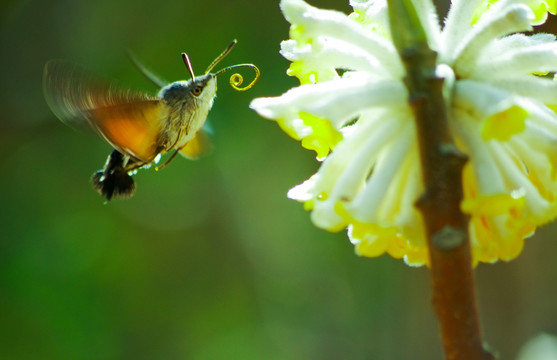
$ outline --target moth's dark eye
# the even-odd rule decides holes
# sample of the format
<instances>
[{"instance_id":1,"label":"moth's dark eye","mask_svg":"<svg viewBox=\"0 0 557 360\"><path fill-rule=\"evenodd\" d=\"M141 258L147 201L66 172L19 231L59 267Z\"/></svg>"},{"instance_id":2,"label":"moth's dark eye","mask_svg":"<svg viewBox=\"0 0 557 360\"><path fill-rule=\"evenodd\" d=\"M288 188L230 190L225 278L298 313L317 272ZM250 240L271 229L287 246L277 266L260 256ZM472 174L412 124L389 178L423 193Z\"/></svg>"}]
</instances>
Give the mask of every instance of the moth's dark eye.
<instances>
[{"instance_id":1,"label":"moth's dark eye","mask_svg":"<svg viewBox=\"0 0 557 360\"><path fill-rule=\"evenodd\" d=\"M203 87L199 86L197 86L192 89L192 93L194 96L198 96L202 93L203 89Z\"/></svg>"}]
</instances>

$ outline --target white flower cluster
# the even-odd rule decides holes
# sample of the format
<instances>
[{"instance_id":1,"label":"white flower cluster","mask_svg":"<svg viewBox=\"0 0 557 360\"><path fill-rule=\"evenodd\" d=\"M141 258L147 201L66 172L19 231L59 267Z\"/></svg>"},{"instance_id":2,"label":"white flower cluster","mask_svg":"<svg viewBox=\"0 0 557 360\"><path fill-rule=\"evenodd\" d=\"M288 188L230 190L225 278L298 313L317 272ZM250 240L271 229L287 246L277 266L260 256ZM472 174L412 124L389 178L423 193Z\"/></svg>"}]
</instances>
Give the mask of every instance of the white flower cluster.
<instances>
[{"instance_id":1,"label":"white flower cluster","mask_svg":"<svg viewBox=\"0 0 557 360\"><path fill-rule=\"evenodd\" d=\"M371 257L387 253L415 266L429 262L422 220L414 205L423 190L414 117L408 102L408 94L403 82L405 71L391 38L386 0L351 0L352 14L312 7L302 0L281 0L281 10L291 24L290 39L282 43L281 54L292 63L287 73L299 77L301 85L278 97L255 99L250 106L264 117L275 120L287 134L300 141L305 148L315 150L322 165L317 173L287 193L290 198L304 202L317 226L334 232L346 228L358 254ZM431 0L412 0L428 37L428 45L438 53L438 73L445 78L450 127L457 145L470 159L463 173L465 199L460 207L471 216L470 231L474 263L513 259L520 253L525 238L541 225L557 217L557 173L557 82L552 78L557 69L557 44L555 36L548 34L526 35L522 33L545 21L548 11L555 12L555 2L536 0L454 0L443 27L440 26Z\"/></svg>"}]
</instances>

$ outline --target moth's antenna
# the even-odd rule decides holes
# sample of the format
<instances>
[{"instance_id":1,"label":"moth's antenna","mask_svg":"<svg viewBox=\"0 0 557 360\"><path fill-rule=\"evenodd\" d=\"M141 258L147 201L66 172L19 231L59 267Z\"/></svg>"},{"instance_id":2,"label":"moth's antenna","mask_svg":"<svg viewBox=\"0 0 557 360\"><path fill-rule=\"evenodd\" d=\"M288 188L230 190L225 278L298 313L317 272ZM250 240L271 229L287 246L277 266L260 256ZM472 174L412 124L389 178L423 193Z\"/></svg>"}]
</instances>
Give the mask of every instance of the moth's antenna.
<instances>
[{"instance_id":1,"label":"moth's antenna","mask_svg":"<svg viewBox=\"0 0 557 360\"><path fill-rule=\"evenodd\" d=\"M192 79L196 78L195 77L194 72L192 67L191 62L187 54L185 53L183 53L181 54L184 62L190 74Z\"/></svg>"},{"instance_id":2,"label":"moth's antenna","mask_svg":"<svg viewBox=\"0 0 557 360\"><path fill-rule=\"evenodd\" d=\"M229 54L235 45L236 45L237 41L235 38L222 53L211 63L207 69L206 68L205 74L208 74L221 60Z\"/></svg>"}]
</instances>

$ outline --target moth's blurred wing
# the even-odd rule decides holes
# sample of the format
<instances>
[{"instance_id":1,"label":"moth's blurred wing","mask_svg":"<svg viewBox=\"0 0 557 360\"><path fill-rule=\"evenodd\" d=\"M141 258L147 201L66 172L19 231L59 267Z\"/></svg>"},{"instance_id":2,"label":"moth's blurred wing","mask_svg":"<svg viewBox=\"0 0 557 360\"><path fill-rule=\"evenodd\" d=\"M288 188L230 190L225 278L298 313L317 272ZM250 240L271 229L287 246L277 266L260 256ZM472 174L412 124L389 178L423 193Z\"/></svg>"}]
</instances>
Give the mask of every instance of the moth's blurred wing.
<instances>
[{"instance_id":1,"label":"moth's blurred wing","mask_svg":"<svg viewBox=\"0 0 557 360\"><path fill-rule=\"evenodd\" d=\"M43 77L43 87L47 103L56 116L63 122L75 128L82 130L89 128L100 135L119 151L149 163L157 155L159 138L163 125L163 121L160 101L156 98L145 94L128 90L101 80L73 64L62 61L51 61L46 64Z\"/></svg>"},{"instance_id":2,"label":"moth's blurred wing","mask_svg":"<svg viewBox=\"0 0 557 360\"><path fill-rule=\"evenodd\" d=\"M147 163L151 162L162 149L159 145L162 130L161 111L161 103L157 100L146 100L114 105L95 109L88 111L88 118L92 119L91 123L104 138L114 147L121 152L141 160Z\"/></svg>"},{"instance_id":3,"label":"moth's blurred wing","mask_svg":"<svg viewBox=\"0 0 557 360\"><path fill-rule=\"evenodd\" d=\"M185 146L180 149L180 154L185 157L192 160L198 159L200 156L208 154L212 149L212 145L210 140L207 131L202 128L196 134L193 139L188 142Z\"/></svg>"}]
</instances>

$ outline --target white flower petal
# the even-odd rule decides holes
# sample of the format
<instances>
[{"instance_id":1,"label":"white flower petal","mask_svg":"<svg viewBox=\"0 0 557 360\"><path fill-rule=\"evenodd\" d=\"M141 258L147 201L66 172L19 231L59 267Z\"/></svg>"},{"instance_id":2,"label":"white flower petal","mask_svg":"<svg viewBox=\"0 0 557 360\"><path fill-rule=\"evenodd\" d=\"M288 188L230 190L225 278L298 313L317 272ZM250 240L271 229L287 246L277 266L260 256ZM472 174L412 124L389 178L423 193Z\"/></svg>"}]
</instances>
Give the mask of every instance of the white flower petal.
<instances>
[{"instance_id":1,"label":"white flower petal","mask_svg":"<svg viewBox=\"0 0 557 360\"><path fill-rule=\"evenodd\" d=\"M290 23L302 26L305 36L310 37L328 37L346 42L358 47L371 54L376 55L378 60L393 77L400 77L404 72L397 52L392 43L374 33L368 31L358 23L340 12L332 10L322 10L311 6L301 0L283 0L281 3L281 8L286 18Z\"/></svg>"},{"instance_id":2,"label":"white flower petal","mask_svg":"<svg viewBox=\"0 0 557 360\"><path fill-rule=\"evenodd\" d=\"M386 118L374 119L359 119L359 121L353 126L358 128L348 136L344 140L324 162L319 172L323 178L334 179L335 186L331 188L317 188L318 193L325 191L329 193L326 201L335 201L352 199L360 189L379 155L381 149L395 138L399 131L401 124L401 120L390 119L387 121L380 121ZM390 113L383 116L392 116Z\"/></svg>"},{"instance_id":3,"label":"white flower petal","mask_svg":"<svg viewBox=\"0 0 557 360\"><path fill-rule=\"evenodd\" d=\"M440 60L441 63L452 63L456 57L456 50L459 45L461 45L462 38L469 32L473 16L479 4L482 0L453 0L445 21L445 25L441 37Z\"/></svg>"},{"instance_id":4,"label":"white flower petal","mask_svg":"<svg viewBox=\"0 0 557 360\"><path fill-rule=\"evenodd\" d=\"M377 222L381 214L379 207L383 205L397 205L384 200L387 196L392 181L404 160L409 148L414 143L409 140L413 134L413 125L409 124L403 130L399 132L399 136L391 141L386 146L382 146L382 150L377 152L377 158L376 163L363 191L358 197L346 205L346 208L349 212L353 208L353 214L355 218L363 222Z\"/></svg>"},{"instance_id":5,"label":"white flower petal","mask_svg":"<svg viewBox=\"0 0 557 360\"><path fill-rule=\"evenodd\" d=\"M370 30L374 31L387 37L388 32L390 35L387 2L384 0L368 1L370 0L350 0L349 2L354 11L355 12L349 16L357 19L358 21L366 26Z\"/></svg>"},{"instance_id":6,"label":"white flower petal","mask_svg":"<svg viewBox=\"0 0 557 360\"><path fill-rule=\"evenodd\" d=\"M501 53L497 56L488 58L482 57L474 71L470 75L471 78L481 79L488 78L506 77L510 74L519 75L530 75L533 73L544 73L557 71L557 44L553 42L534 46L526 48L514 49Z\"/></svg>"},{"instance_id":7,"label":"white flower petal","mask_svg":"<svg viewBox=\"0 0 557 360\"><path fill-rule=\"evenodd\" d=\"M493 114L501 112L516 104L514 97L508 92L495 87L487 86L483 83L473 80L462 80L457 82L454 88L454 97L453 106L465 112L478 119L485 119Z\"/></svg>"},{"instance_id":8,"label":"white flower petal","mask_svg":"<svg viewBox=\"0 0 557 360\"><path fill-rule=\"evenodd\" d=\"M496 12L491 9L485 13L478 23L466 36L455 52L454 64L455 72L464 77L468 76L474 69L478 55L489 42L497 38L516 32L531 30L531 22L534 17L533 13L527 6L520 4L516 4L506 8L501 12ZM450 65L453 59L447 59Z\"/></svg>"},{"instance_id":9,"label":"white flower petal","mask_svg":"<svg viewBox=\"0 0 557 360\"><path fill-rule=\"evenodd\" d=\"M526 77L518 77L514 78L510 73L508 77L488 78L484 81L488 84L510 92L512 92L518 95L537 100L547 104L557 104L557 82L549 79L532 76Z\"/></svg>"},{"instance_id":10,"label":"white flower petal","mask_svg":"<svg viewBox=\"0 0 557 360\"><path fill-rule=\"evenodd\" d=\"M543 214L547 213L551 206L549 202L543 198L536 187L535 187L527 176L527 171L522 163L517 162L518 158L513 156L509 149L510 148L504 149L504 145L497 142L491 142L491 148L498 165L499 170L507 180L507 187L516 189L520 189L524 191L528 209L533 215L540 217L544 217Z\"/></svg>"},{"instance_id":11,"label":"white flower petal","mask_svg":"<svg viewBox=\"0 0 557 360\"><path fill-rule=\"evenodd\" d=\"M455 109L455 116L459 119L453 125L453 130L455 130L457 137L466 154L470 157L470 162L475 170L474 172L477 176L476 181L482 194L489 195L505 192L505 184L502 176L498 171L494 160L490 153L486 142L481 139L479 125L472 116L467 113Z\"/></svg>"},{"instance_id":12,"label":"white flower petal","mask_svg":"<svg viewBox=\"0 0 557 360\"><path fill-rule=\"evenodd\" d=\"M343 69L364 71L369 74L373 74L379 78L390 78L375 56L351 44L343 43L333 39L328 39L318 38L309 44L299 47L296 41L292 40L285 41L281 43L281 54L287 59L293 61L303 61L305 65L310 68L324 68Z\"/></svg>"},{"instance_id":13,"label":"white flower petal","mask_svg":"<svg viewBox=\"0 0 557 360\"><path fill-rule=\"evenodd\" d=\"M365 109L375 107L406 106L407 91L400 82L388 81L371 81L363 77L352 76L337 80L311 85L303 85L290 90L281 96L274 98L259 98L252 101L250 107L264 117L271 118L296 118L301 111L329 119L337 129Z\"/></svg>"}]
</instances>

